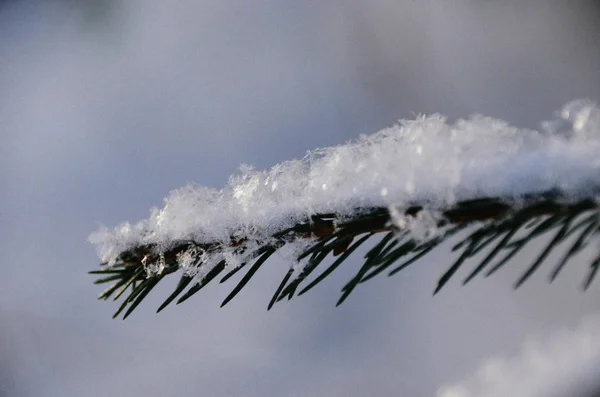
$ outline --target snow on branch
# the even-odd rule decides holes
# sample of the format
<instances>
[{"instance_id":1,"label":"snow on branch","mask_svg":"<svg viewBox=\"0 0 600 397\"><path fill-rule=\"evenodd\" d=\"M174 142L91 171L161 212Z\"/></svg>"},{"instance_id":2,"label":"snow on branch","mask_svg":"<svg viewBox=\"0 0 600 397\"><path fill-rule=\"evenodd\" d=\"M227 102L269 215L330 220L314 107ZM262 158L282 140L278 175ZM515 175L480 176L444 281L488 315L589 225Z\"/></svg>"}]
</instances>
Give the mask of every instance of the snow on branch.
<instances>
[{"instance_id":1,"label":"snow on branch","mask_svg":"<svg viewBox=\"0 0 600 397\"><path fill-rule=\"evenodd\" d=\"M469 226L478 225L476 230L455 248L462 252L456 263L441 277L437 292L465 261L488 247L491 251L469 277L474 277L499 254L509 252L504 258L489 269L488 274L501 266L532 239L556 230L554 241L527 271L517 285L525 281L537 268L555 245L570 237L576 239L564 259L564 263L583 247L600 226L596 197L600 189L600 108L591 101L579 100L567 104L553 121L545 122L541 131L515 128L502 121L478 115L451 124L441 115L422 116L410 121L404 120L389 128L347 144L311 151L303 159L283 162L264 172L245 165L221 190L193 185L170 192L162 209L152 209L149 218L135 224L125 223L113 229L102 228L89 237L96 246L104 267L91 273L108 275L96 282L117 281L99 297L119 296L131 286L131 292L119 310L129 306L127 316L163 277L180 269L184 271L180 284L161 309L191 286L179 301L184 301L223 271L227 279L248 264L253 264L224 304L236 295L271 254L286 246L298 262L288 271L269 306L285 297L292 298L296 290L330 253L338 257L330 267L300 292L309 289L329 274L362 243L377 233L385 233L383 239L368 252L364 267L344 289L339 304L360 283L385 270L405 256L414 256L390 273L394 273L426 254L441 242ZM563 266L562 261L554 272L555 277Z\"/></svg>"},{"instance_id":2,"label":"snow on branch","mask_svg":"<svg viewBox=\"0 0 600 397\"><path fill-rule=\"evenodd\" d=\"M561 330L545 340L529 337L518 356L510 358L492 357L481 365L473 375L461 382L439 388L436 397L539 397L586 397L597 396L600 391L600 321L596 318L586 318L576 330Z\"/></svg>"}]
</instances>

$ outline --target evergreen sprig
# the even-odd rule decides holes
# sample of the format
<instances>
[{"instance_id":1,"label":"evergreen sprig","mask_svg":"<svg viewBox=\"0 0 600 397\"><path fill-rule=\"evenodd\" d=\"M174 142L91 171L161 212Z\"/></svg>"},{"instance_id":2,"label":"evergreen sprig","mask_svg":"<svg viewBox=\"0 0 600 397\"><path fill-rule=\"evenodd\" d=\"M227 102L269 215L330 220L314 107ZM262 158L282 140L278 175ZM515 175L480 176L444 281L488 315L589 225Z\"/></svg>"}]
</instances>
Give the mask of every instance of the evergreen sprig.
<instances>
[{"instance_id":1,"label":"evergreen sprig","mask_svg":"<svg viewBox=\"0 0 600 397\"><path fill-rule=\"evenodd\" d=\"M357 286L382 273L394 275L425 256L443 242L455 237L460 232L469 232L453 247L458 257L440 278L434 292L438 293L454 276L467 260L480 254L484 256L463 281L463 285L482 274L486 277L496 272L533 240L550 235L551 239L535 260L525 270L513 286L517 289L538 270L551 252L561 244L569 242L562 257L551 271L549 280L554 281L566 264L600 233L600 213L598 203L592 198L576 199L562 196L556 191L517 199L485 198L460 202L449 209L439 212L436 233L417 239L405 224L394 220L398 212L384 207L363 209L350 219L341 219L335 214L316 214L291 228L275 233L268 242L257 248L232 239L231 246L240 252L247 250L247 261L231 269L224 259L215 264L201 263L195 264L202 277L183 273L174 291L158 309L159 312L176 300L177 304L184 302L218 277L223 283L239 272L247 271L220 306L232 300L246 285L273 253L290 242L311 238L313 242L296 260L306 262L299 273L289 268L268 304L268 310L276 303L306 293L330 275L359 247L376 236L383 236L365 255L363 264L356 273L343 287L337 305L342 304ZM222 248L222 244L181 241L168 251L157 256L155 246L146 245L121 253L114 265L101 264L101 269L89 272L100 277L95 284L115 282L99 295L99 299L119 298L125 296L114 317L124 312L123 318L127 318L163 278L180 270L178 256L192 247L207 253L218 253ZM591 263L589 273L582 285L587 290L596 275L600 262L600 253ZM409 221L429 209L424 206L416 205L403 210L402 216ZM330 256L335 258L331 264L323 265Z\"/></svg>"}]
</instances>

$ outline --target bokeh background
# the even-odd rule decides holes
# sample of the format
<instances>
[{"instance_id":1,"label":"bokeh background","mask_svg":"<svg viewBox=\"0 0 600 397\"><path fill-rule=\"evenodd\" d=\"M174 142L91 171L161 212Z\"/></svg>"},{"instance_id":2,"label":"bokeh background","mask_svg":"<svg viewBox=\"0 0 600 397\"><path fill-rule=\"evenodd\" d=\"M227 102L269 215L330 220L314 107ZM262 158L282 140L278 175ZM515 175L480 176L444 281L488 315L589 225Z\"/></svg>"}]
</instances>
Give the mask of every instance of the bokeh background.
<instances>
[{"instance_id":1,"label":"bokeh background","mask_svg":"<svg viewBox=\"0 0 600 397\"><path fill-rule=\"evenodd\" d=\"M110 319L117 305L94 300L101 290L86 273L99 263L87 236L101 223L112 226L125 220L139 221L172 190L192 181L219 189L243 162L262 169L284 160L303 157L307 150L342 143L417 114L439 112L454 119L478 112L532 129L573 98L600 99L600 4L596 1L453 0L384 1L332 0L305 1L0 0L0 396L387 396L433 396L439 387L469 376L487 356L515 354L524 339L572 327L600 308L600 284L583 295L578 287L587 269L585 259L577 260L553 286L542 271L520 291L512 291L512 282L536 247L495 277L462 288L457 281L435 298L431 295L437 276L452 260L447 245L394 279L378 278L360 287L340 308L334 308L341 287L360 263L355 258L312 293L266 311L266 305L289 264L273 258L234 301L221 310L219 304L234 284L212 285L184 305L170 307L159 315L153 313L177 280L163 282L127 321Z\"/></svg>"}]
</instances>

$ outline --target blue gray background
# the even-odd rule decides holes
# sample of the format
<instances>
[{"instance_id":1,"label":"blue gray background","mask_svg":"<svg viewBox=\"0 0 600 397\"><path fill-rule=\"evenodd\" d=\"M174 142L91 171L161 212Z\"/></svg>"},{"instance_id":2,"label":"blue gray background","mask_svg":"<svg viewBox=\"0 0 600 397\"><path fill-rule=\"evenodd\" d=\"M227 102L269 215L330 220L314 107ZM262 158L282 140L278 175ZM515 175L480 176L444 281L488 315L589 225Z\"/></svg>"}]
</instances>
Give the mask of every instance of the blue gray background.
<instances>
[{"instance_id":1,"label":"blue gray background","mask_svg":"<svg viewBox=\"0 0 600 397\"><path fill-rule=\"evenodd\" d=\"M396 278L374 280L361 287L339 309L334 307L341 287L360 263L354 259L313 293L266 311L266 304L288 266L282 259L272 259L236 299L221 310L218 305L234 284L211 286L189 302L154 315L155 309L177 280L165 281L127 321L110 320L116 305L94 300L101 291L86 272L98 266L95 250L85 239L101 222L107 225L142 219L173 189L190 182L221 188L242 162L264 169L286 159L302 157L307 150L341 143L421 113L441 112L454 119L476 113L502 118L517 126L534 128L568 100L583 97L600 100L600 37L596 23L600 17L599 3L590 1L377 0L261 1L161 1L157 0L23 1L0 1L0 302L0 396L392 396L432 396L438 387L462 379L490 354L513 354L526 336L577 325L581 317L598 309L599 285L584 295L578 290L587 262L574 263L555 285L549 286L543 272L517 293L510 287L520 268L519 261L493 279L482 280L460 289L457 281L435 298L431 295L437 277L452 259L447 246Z\"/></svg>"}]
</instances>

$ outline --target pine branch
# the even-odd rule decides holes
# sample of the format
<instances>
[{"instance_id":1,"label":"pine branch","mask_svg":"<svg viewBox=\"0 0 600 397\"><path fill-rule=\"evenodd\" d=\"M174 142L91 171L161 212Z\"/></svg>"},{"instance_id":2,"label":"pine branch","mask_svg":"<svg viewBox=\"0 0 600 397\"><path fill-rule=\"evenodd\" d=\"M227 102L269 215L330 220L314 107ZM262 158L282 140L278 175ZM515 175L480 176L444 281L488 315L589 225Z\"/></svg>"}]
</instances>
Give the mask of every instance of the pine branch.
<instances>
[{"instance_id":1,"label":"pine branch","mask_svg":"<svg viewBox=\"0 0 600 397\"><path fill-rule=\"evenodd\" d=\"M288 269L267 306L306 293L332 274L368 240L377 240L365 255L363 264L342 289L338 306L361 284L381 274L394 275L414 264L444 242L455 239L456 258L439 279L433 294L444 288L467 262L479 259L462 282L496 273L534 240L549 237L537 258L525 267L513 287L518 288L538 272L554 250L565 245L562 257L549 273L550 282L556 279L570 260L599 235L600 215L596 198L600 190L597 168L600 149L600 107L588 100L576 100L565 105L554 122L546 123L545 132L516 129L501 121L478 116L449 125L441 115L419 117L346 144L309 152L304 159L280 163L266 171L256 172L250 167L242 167L241 174L232 176L224 190L187 186L170 194L163 209L152 212L150 218L135 225L125 224L110 232L103 230L91 236L102 258L111 260L93 273L97 283L112 283L98 298L124 298L115 315L129 316L163 278L179 271L183 273L176 288L158 309L187 300L216 279L224 283L238 273L244 273L221 305L236 297L273 254L285 247L302 250L294 256L298 264ZM600 266L600 253L592 262L583 289L589 288ZM559 190L527 195L522 192L542 192L552 186ZM455 196L470 200L452 204ZM312 210L335 213L302 214Z\"/></svg>"},{"instance_id":2,"label":"pine branch","mask_svg":"<svg viewBox=\"0 0 600 397\"><path fill-rule=\"evenodd\" d=\"M161 254L157 246L145 245L121 253L114 264L101 264L101 269L89 273L100 276L94 283L114 283L100 295L99 299L117 298L125 296L114 317L124 312L123 318L129 316L151 291L164 277L182 270L180 264L182 256L191 251L208 254L193 257L193 272L184 272L175 290L157 310L161 311L176 299L177 304L185 301L222 275L220 282L225 282L239 272L246 272L223 302L222 306L232 300L276 251L290 243L308 240L309 246L295 258L304 263L299 272L289 268L268 304L268 310L276 303L306 293L330 275L365 242L378 236L383 236L365 255L363 265L342 289L338 305L344 302L357 286L383 273L394 275L421 259L442 243L457 237L459 232L468 231L468 235L460 240L453 248L458 257L439 279L433 294L438 293L457 273L467 260L486 253L463 281L464 285L483 273L485 277L495 273L527 245L536 239L550 235L551 240L535 260L526 268L513 287L518 288L539 270L551 252L564 243L569 242L562 258L551 271L549 280L554 281L566 264L588 244L600 232L600 213L597 202L592 198L575 199L561 196L557 191L515 199L485 198L461 202L448 209L442 210L421 205L414 205L401 211L384 207L360 209L352 219L342 219L335 214L314 214L293 227L278 232L258 247L243 239L231 238L230 247L225 247L220 243L202 243L190 240L178 242ZM433 210L439 214L433 235L417 236L411 230L414 221L426 212ZM212 264L204 260L226 248L244 254L247 260L240 265L228 264L226 258ZM600 261L600 254L590 264L590 272L583 285L586 290L595 277ZM323 265L330 256L337 258L327 266Z\"/></svg>"}]
</instances>

